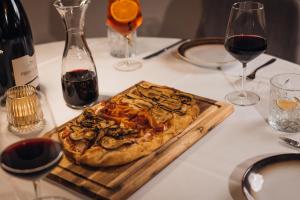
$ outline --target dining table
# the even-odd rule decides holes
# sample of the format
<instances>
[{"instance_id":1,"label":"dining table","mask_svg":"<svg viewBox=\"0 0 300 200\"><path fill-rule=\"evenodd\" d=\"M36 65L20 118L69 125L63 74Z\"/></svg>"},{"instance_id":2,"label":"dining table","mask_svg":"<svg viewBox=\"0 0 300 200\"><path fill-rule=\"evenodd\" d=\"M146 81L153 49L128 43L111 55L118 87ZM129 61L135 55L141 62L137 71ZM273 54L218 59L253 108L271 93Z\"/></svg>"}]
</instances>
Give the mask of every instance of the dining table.
<instances>
[{"instance_id":1,"label":"dining table","mask_svg":"<svg viewBox=\"0 0 300 200\"><path fill-rule=\"evenodd\" d=\"M300 133L289 134L275 130L268 124L267 119L269 107L269 81L272 76L281 73L300 73L300 65L264 53L249 63L247 69L248 73L272 58L277 58L276 62L258 71L255 80L246 81L246 88L255 91L261 98L259 103L253 106L234 106L234 112L188 149L129 197L130 200L177 199L206 199L215 200L244 199L242 188L242 180L244 172L257 160L269 155L284 153L298 153L297 149L291 148L280 141L279 137L284 135L300 139ZM134 59L142 61L142 67L135 71L125 72L116 70L113 66L121 59L110 56L109 40L105 37L88 38L87 42L95 62L97 71L100 100L116 94L143 80L171 87L206 98L226 102L225 97L230 91L239 90L242 70L241 63L235 61L216 68L195 65L180 58L177 52L178 45L154 57L144 60L142 58L180 40L179 38L137 37L137 51ZM61 82L61 65L65 42L61 41L53 42L35 45L35 50L39 75L41 99L46 123L45 129L37 136L40 136L79 115L83 111L69 108L63 98ZM0 199L32 199L34 193L31 182L10 176L0 169ZM90 197L45 178L41 182L42 195L56 195L71 199L90 199ZM21 139L8 131L5 108L0 108L0 146L1 150L11 143Z\"/></svg>"}]
</instances>

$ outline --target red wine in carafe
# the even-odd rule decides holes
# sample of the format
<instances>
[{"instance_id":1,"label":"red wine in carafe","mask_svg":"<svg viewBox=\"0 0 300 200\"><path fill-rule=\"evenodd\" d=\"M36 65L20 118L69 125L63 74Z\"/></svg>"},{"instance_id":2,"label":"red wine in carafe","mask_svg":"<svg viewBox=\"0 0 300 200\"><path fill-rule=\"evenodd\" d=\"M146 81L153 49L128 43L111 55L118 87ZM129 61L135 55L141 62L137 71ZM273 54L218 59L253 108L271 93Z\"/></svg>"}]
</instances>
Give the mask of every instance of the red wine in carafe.
<instances>
[{"instance_id":1,"label":"red wine in carafe","mask_svg":"<svg viewBox=\"0 0 300 200\"><path fill-rule=\"evenodd\" d=\"M82 69L78 69L73 71L67 72L62 76L62 81L61 79L62 85L63 95L65 100L68 105L74 106L78 106L78 107L87 105L91 104L97 100L99 94L98 93L98 87L97 76L95 72L87 70Z\"/></svg>"}]
</instances>

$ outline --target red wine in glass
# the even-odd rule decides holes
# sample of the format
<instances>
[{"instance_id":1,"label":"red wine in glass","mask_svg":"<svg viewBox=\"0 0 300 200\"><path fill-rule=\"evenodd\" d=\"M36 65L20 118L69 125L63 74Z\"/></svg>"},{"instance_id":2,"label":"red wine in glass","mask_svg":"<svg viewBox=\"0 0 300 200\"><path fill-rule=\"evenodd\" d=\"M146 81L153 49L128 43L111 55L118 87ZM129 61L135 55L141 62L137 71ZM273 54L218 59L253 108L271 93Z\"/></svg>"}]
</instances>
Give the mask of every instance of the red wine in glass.
<instances>
[{"instance_id":1,"label":"red wine in glass","mask_svg":"<svg viewBox=\"0 0 300 200\"><path fill-rule=\"evenodd\" d=\"M63 93L64 98L68 106L72 107L73 108L78 108L88 106L92 104L97 100L99 95L98 88L97 76L95 72L83 69L79 69L68 72L67 72L63 75L61 80Z\"/></svg>"},{"instance_id":2,"label":"red wine in glass","mask_svg":"<svg viewBox=\"0 0 300 200\"><path fill-rule=\"evenodd\" d=\"M0 160L1 168L8 173L19 178L30 180L34 182L36 198L38 197L37 181L41 178L47 174L58 164L61 159L63 155L62 148L59 143L47 138L33 138L31 139L22 140L11 145L4 149L1 155Z\"/></svg>"},{"instance_id":3,"label":"red wine in glass","mask_svg":"<svg viewBox=\"0 0 300 200\"><path fill-rule=\"evenodd\" d=\"M20 141L11 145L4 150L1 155L1 165L2 169L11 174L22 178L29 179L36 179L41 176L46 174L54 168L60 160L62 156L62 151L61 146L59 143L49 139L41 138L34 138Z\"/></svg>"},{"instance_id":4,"label":"red wine in glass","mask_svg":"<svg viewBox=\"0 0 300 200\"><path fill-rule=\"evenodd\" d=\"M260 98L257 94L251 91L245 90L244 86L247 63L255 58L265 51L267 47L266 32L266 28L264 8L263 4L258 2L246 1L242 1L233 4L231 10L230 15L227 26L226 32L225 43L224 45L227 51L234 57L242 63L243 71L241 85L241 89L232 92L226 95L226 100L233 104L241 106L248 106L253 105L259 102Z\"/></svg>"},{"instance_id":5,"label":"red wine in glass","mask_svg":"<svg viewBox=\"0 0 300 200\"><path fill-rule=\"evenodd\" d=\"M238 60L243 63L247 63L255 58L266 50L267 46L267 40L264 38L260 36L252 35L236 35L228 38L225 43L225 47L228 52L234 57Z\"/></svg>"}]
</instances>

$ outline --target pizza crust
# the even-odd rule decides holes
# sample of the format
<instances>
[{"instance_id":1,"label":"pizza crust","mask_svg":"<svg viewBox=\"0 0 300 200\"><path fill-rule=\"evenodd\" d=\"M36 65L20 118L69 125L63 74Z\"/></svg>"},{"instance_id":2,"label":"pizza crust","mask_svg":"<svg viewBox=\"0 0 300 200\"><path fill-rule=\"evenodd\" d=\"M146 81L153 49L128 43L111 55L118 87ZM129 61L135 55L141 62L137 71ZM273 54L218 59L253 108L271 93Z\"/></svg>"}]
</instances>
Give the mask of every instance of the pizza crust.
<instances>
[{"instance_id":1,"label":"pizza crust","mask_svg":"<svg viewBox=\"0 0 300 200\"><path fill-rule=\"evenodd\" d=\"M67 157L72 159L73 160L77 163L79 163L80 158L83 152L87 149L88 145L87 143L81 142L74 143L69 137L63 137L63 134L69 130L63 129L59 134L60 141L62 142L64 148L64 152Z\"/></svg>"},{"instance_id":2,"label":"pizza crust","mask_svg":"<svg viewBox=\"0 0 300 200\"><path fill-rule=\"evenodd\" d=\"M142 157L148 155L163 144L163 139L159 136L154 136L151 141L149 141L138 143L133 144L129 146L125 146L122 148L117 149L119 150L108 151L104 149L100 146L95 146L89 149L81 156L80 163L82 163L91 166L98 167L102 167L122 165L125 164Z\"/></svg>"}]
</instances>

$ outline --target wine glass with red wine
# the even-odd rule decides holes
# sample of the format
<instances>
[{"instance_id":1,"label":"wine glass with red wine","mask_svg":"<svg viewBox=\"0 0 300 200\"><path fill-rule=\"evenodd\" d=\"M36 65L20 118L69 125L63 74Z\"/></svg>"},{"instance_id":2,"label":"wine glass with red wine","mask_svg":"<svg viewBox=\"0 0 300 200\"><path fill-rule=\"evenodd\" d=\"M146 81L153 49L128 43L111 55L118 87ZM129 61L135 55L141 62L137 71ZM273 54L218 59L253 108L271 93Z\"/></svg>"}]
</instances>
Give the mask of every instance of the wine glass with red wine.
<instances>
[{"instance_id":1,"label":"wine glass with red wine","mask_svg":"<svg viewBox=\"0 0 300 200\"><path fill-rule=\"evenodd\" d=\"M35 194L35 199L56 199L65 200L65 198L55 196L39 197L39 181L42 177L46 175L58 164L62 157L63 153L61 145L57 142L53 140L46 138L33 138L29 139L25 139L10 145L3 150L1 154L0 160L1 168L6 172L16 177L32 181L34 186Z\"/></svg>"},{"instance_id":2,"label":"wine glass with red wine","mask_svg":"<svg viewBox=\"0 0 300 200\"><path fill-rule=\"evenodd\" d=\"M230 15L228 23L226 32L225 45L226 50L234 57L241 62L243 67L242 82L242 87L240 91L235 91L227 94L225 98L230 102L236 105L242 106L246 106L253 105L259 102L260 98L258 95L253 92L245 90L244 86L245 80L245 76L247 63L255 58L265 51L267 47L267 43L265 29L266 25L265 20L264 5L258 2L244 1L246 2L238 2L233 4Z\"/></svg>"}]
</instances>

